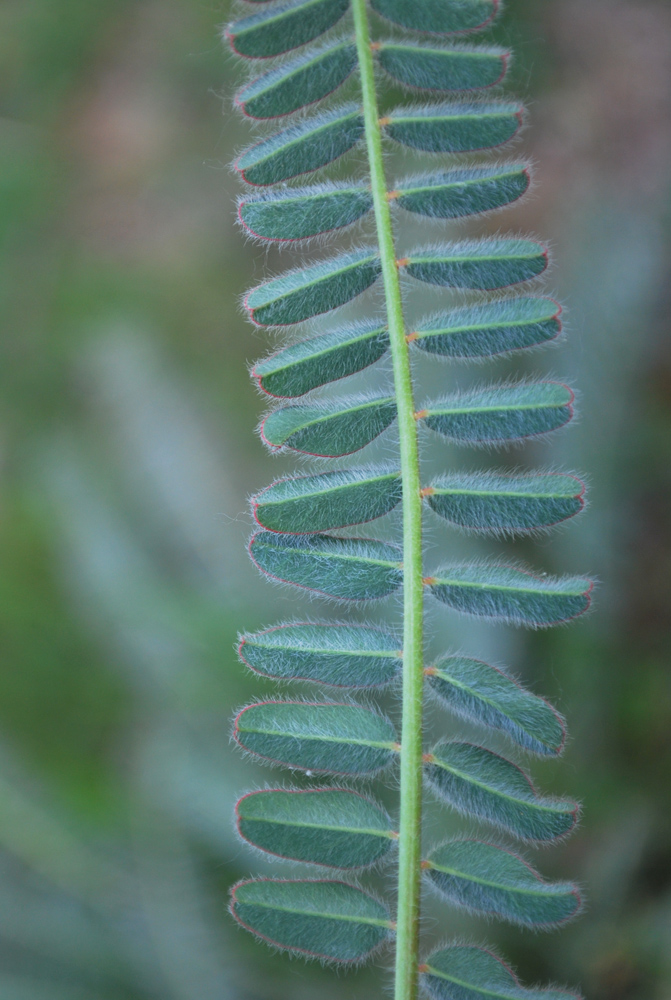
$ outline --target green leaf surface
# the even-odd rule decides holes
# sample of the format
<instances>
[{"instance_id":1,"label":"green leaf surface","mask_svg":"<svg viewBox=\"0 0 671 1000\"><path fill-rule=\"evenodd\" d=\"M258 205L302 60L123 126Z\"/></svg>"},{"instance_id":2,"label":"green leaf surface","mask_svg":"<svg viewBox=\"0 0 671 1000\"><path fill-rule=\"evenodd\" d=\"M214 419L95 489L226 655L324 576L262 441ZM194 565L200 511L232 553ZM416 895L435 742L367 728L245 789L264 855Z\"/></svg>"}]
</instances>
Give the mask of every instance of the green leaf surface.
<instances>
[{"instance_id":1,"label":"green leaf surface","mask_svg":"<svg viewBox=\"0 0 671 1000\"><path fill-rule=\"evenodd\" d=\"M284 116L322 99L337 89L348 77L356 66L356 50L353 44L346 42L338 42L310 50L285 62L254 79L236 94L235 104L246 116L257 119L268 119Z\"/></svg>"},{"instance_id":2,"label":"green leaf surface","mask_svg":"<svg viewBox=\"0 0 671 1000\"><path fill-rule=\"evenodd\" d=\"M231 24L226 28L225 35L234 51L241 55L252 58L264 58L279 55L312 41L335 25L349 7L349 0L283 0L281 2L270 4L261 10Z\"/></svg>"},{"instance_id":3,"label":"green leaf surface","mask_svg":"<svg viewBox=\"0 0 671 1000\"><path fill-rule=\"evenodd\" d=\"M349 104L309 118L278 132L248 148L235 160L234 167L247 183L257 186L272 185L318 169L337 159L356 145L362 139L364 127L363 117L357 105Z\"/></svg>"},{"instance_id":4,"label":"green leaf surface","mask_svg":"<svg viewBox=\"0 0 671 1000\"><path fill-rule=\"evenodd\" d=\"M371 5L377 13L403 27L419 31L437 33L458 33L482 28L489 24L496 16L500 5L499 0L423 0L414 3L407 0L371 0Z\"/></svg>"},{"instance_id":5,"label":"green leaf surface","mask_svg":"<svg viewBox=\"0 0 671 1000\"><path fill-rule=\"evenodd\" d=\"M452 523L471 530L493 533L517 534L549 528L579 513L584 507L585 485L576 476L561 474L528 474L524 475L500 474L487 471L467 474L455 473L441 477L432 483L427 492L427 503L438 515Z\"/></svg>"},{"instance_id":6,"label":"green leaf surface","mask_svg":"<svg viewBox=\"0 0 671 1000\"><path fill-rule=\"evenodd\" d=\"M524 988L510 968L490 951L463 944L454 944L431 954L422 969L421 979L423 987L431 1000L581 1000L578 994L556 989Z\"/></svg>"},{"instance_id":7,"label":"green leaf surface","mask_svg":"<svg viewBox=\"0 0 671 1000\"><path fill-rule=\"evenodd\" d=\"M444 567L432 578L429 587L433 596L450 607L464 613L531 627L547 627L570 620L584 613L590 606L593 582L586 578L539 576L515 567L490 563L478 563Z\"/></svg>"},{"instance_id":8,"label":"green leaf surface","mask_svg":"<svg viewBox=\"0 0 671 1000\"><path fill-rule=\"evenodd\" d=\"M455 219L479 214L503 207L519 199L528 189L530 182L528 167L523 164L497 164L483 167L458 168L435 173L405 178L398 183L394 192L396 204L411 212L437 218Z\"/></svg>"},{"instance_id":9,"label":"green leaf surface","mask_svg":"<svg viewBox=\"0 0 671 1000\"><path fill-rule=\"evenodd\" d=\"M403 260L402 270L417 280L441 286L465 289L490 290L499 289L530 280L543 273L548 265L547 249L535 241L520 239L484 239L463 241L431 249L415 251Z\"/></svg>"},{"instance_id":10,"label":"green leaf surface","mask_svg":"<svg viewBox=\"0 0 671 1000\"><path fill-rule=\"evenodd\" d=\"M554 382L529 383L514 384L482 387L451 395L421 411L421 418L428 427L453 442L479 445L496 445L548 433L568 423L573 415L574 394L568 386Z\"/></svg>"},{"instance_id":11,"label":"green leaf surface","mask_svg":"<svg viewBox=\"0 0 671 1000\"><path fill-rule=\"evenodd\" d=\"M391 425L396 418L396 404L394 397L364 397L356 400L349 400L349 405L343 407L343 401L298 404L279 408L273 411L266 417L261 426L261 437L272 449L287 448L306 454L322 457L337 457L350 454L366 446Z\"/></svg>"},{"instance_id":12,"label":"green leaf surface","mask_svg":"<svg viewBox=\"0 0 671 1000\"><path fill-rule=\"evenodd\" d=\"M566 734L564 721L557 711L545 700L533 694L505 672L484 662L460 655L448 655L439 659L427 672L429 686L445 707L465 718L502 731L518 745L531 752L541 755L557 755L563 750Z\"/></svg>"},{"instance_id":13,"label":"green leaf surface","mask_svg":"<svg viewBox=\"0 0 671 1000\"><path fill-rule=\"evenodd\" d=\"M235 720L233 736L243 749L267 760L287 767L312 772L357 775L372 774L389 765L396 755L396 734L390 720L366 708L350 704L275 701L250 705L239 713Z\"/></svg>"},{"instance_id":14,"label":"green leaf surface","mask_svg":"<svg viewBox=\"0 0 671 1000\"><path fill-rule=\"evenodd\" d=\"M396 42L386 41L381 43L376 53L379 63L392 78L411 87L444 92L473 90L487 88L502 82L506 74L510 53L498 48L441 47L418 44L401 44Z\"/></svg>"},{"instance_id":15,"label":"green leaf surface","mask_svg":"<svg viewBox=\"0 0 671 1000\"><path fill-rule=\"evenodd\" d=\"M283 858L337 868L350 869L370 866L385 856L393 847L394 833L390 818L382 807L354 791L339 789L307 789L253 791L236 804L236 818L238 831L243 839L262 850Z\"/></svg>"},{"instance_id":16,"label":"green leaf surface","mask_svg":"<svg viewBox=\"0 0 671 1000\"><path fill-rule=\"evenodd\" d=\"M232 890L231 913L242 926L276 947L305 956L338 963L357 963L391 937L391 924L387 907L358 888L342 882L309 880L286 881L259 879L240 882Z\"/></svg>"},{"instance_id":17,"label":"green leaf surface","mask_svg":"<svg viewBox=\"0 0 671 1000\"><path fill-rule=\"evenodd\" d=\"M484 358L540 345L555 339L561 331L561 307L551 298L519 297L489 301L480 305L458 308L428 317L420 322L411 336L411 342L417 347L429 353L451 358Z\"/></svg>"},{"instance_id":18,"label":"green leaf surface","mask_svg":"<svg viewBox=\"0 0 671 1000\"><path fill-rule=\"evenodd\" d=\"M282 241L296 241L332 231L352 224L368 213L372 207L372 194L365 185L349 185L329 183L306 188L288 188L253 197L242 197L238 204L238 217L245 229L254 236L267 240Z\"/></svg>"},{"instance_id":19,"label":"green leaf surface","mask_svg":"<svg viewBox=\"0 0 671 1000\"><path fill-rule=\"evenodd\" d=\"M345 600L363 600L378 599L394 593L402 585L401 550L397 547L377 540L343 538L326 535L279 535L271 532L261 531L254 535L250 543L250 556L259 569L275 579L301 587L329 597Z\"/></svg>"},{"instance_id":20,"label":"green leaf surface","mask_svg":"<svg viewBox=\"0 0 671 1000\"><path fill-rule=\"evenodd\" d=\"M547 929L567 921L577 914L581 907L581 898L576 886L568 883L550 883L544 880L535 869L513 853L500 847L472 840L452 840L433 851L424 866L429 881L451 902L474 911L538 929Z\"/></svg>"},{"instance_id":21,"label":"green leaf surface","mask_svg":"<svg viewBox=\"0 0 671 1000\"><path fill-rule=\"evenodd\" d=\"M366 248L348 252L307 267L289 271L282 275L250 290L244 300L244 305L253 323L262 326L283 326L295 324L330 311L352 300L372 285L382 272L378 253Z\"/></svg>"},{"instance_id":22,"label":"green leaf surface","mask_svg":"<svg viewBox=\"0 0 671 1000\"><path fill-rule=\"evenodd\" d=\"M369 468L349 470L335 470L320 474L279 480L252 499L252 510L257 523L271 531L290 533L313 533L368 522L386 514L400 503L402 494L401 473Z\"/></svg>"},{"instance_id":23,"label":"green leaf surface","mask_svg":"<svg viewBox=\"0 0 671 1000\"><path fill-rule=\"evenodd\" d=\"M447 741L438 744L429 756L426 768L427 781L435 794L465 816L473 816L501 828L523 840L541 842L553 840L565 835L575 826L579 810L578 804L571 801L551 799L538 795L527 774L510 761L482 747L455 741Z\"/></svg>"},{"instance_id":24,"label":"green leaf surface","mask_svg":"<svg viewBox=\"0 0 671 1000\"><path fill-rule=\"evenodd\" d=\"M401 645L393 635L381 629L366 626L338 624L290 623L271 628L259 633L242 636L238 650L239 656L252 670L265 676L283 680L311 681L338 687L365 688L387 685L398 677L402 655Z\"/></svg>"},{"instance_id":25,"label":"green leaf surface","mask_svg":"<svg viewBox=\"0 0 671 1000\"><path fill-rule=\"evenodd\" d=\"M393 110L383 121L386 134L394 140L404 145L427 152L442 153L467 152L497 147L511 140L519 131L523 125L524 109L520 103L502 102L472 103L448 103L418 107L400 107Z\"/></svg>"},{"instance_id":26,"label":"green leaf surface","mask_svg":"<svg viewBox=\"0 0 671 1000\"><path fill-rule=\"evenodd\" d=\"M297 397L325 384L338 380L362 370L379 360L389 350L389 338L387 328L375 322L361 322L290 345L257 363L251 372L261 389L270 395L281 398Z\"/></svg>"}]
</instances>

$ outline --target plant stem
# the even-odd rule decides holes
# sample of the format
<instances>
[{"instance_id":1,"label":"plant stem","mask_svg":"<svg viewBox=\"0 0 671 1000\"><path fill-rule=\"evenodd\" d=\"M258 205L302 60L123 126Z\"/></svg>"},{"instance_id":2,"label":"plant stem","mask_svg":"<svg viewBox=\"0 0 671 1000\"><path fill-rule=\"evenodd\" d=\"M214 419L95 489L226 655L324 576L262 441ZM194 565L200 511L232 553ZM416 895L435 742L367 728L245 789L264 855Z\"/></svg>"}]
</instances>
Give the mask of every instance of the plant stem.
<instances>
[{"instance_id":1,"label":"plant stem","mask_svg":"<svg viewBox=\"0 0 671 1000\"><path fill-rule=\"evenodd\" d=\"M400 459L403 490L404 628L402 734L400 761L399 871L396 948L395 1000L415 1000L417 993L421 859L423 647L422 501L420 491L417 431L408 346L406 342L401 293L383 160L381 131L375 82L375 72L365 0L352 0L362 92L366 139L375 216L382 267L394 377L400 445Z\"/></svg>"}]
</instances>

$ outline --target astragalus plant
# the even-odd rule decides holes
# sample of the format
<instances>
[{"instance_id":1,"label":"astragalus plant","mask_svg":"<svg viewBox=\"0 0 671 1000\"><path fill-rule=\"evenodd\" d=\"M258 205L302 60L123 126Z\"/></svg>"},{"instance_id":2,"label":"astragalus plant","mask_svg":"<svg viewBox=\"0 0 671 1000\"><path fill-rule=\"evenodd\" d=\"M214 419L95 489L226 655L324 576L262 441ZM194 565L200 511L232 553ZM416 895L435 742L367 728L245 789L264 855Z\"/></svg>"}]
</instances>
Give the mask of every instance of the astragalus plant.
<instances>
[{"instance_id":1,"label":"astragalus plant","mask_svg":"<svg viewBox=\"0 0 671 1000\"><path fill-rule=\"evenodd\" d=\"M249 289L243 305L257 327L298 327L323 315L323 326L298 330L287 345L254 365L252 376L274 403L259 430L267 447L325 461L350 456L396 425L397 457L390 465L339 464L278 480L252 499L258 530L250 540L250 557L266 576L338 602L371 602L403 591L403 622L397 631L347 622L281 623L240 640L240 658L256 673L282 681L312 682L312 697L282 697L246 706L235 718L234 738L245 751L265 761L307 773L313 784L253 791L239 800L235 813L241 838L269 854L318 867L314 877L248 879L234 887L231 908L237 922L277 948L334 963L360 963L383 945L395 949L395 999L413 1000L420 985L434 1000L563 1000L576 995L561 989L526 989L498 956L481 946L454 940L425 957L419 944L421 885L428 881L449 904L537 929L548 929L573 917L582 905L575 885L546 881L509 843L549 843L567 835L577 822L577 803L543 796L517 762L452 733L430 748L424 745L424 702L428 688L450 714L505 735L518 755L557 756L565 744L565 726L559 712L504 671L463 653L447 653L433 663L424 660L424 604L429 599L471 616L535 628L561 624L587 611L592 583L583 577L553 577L504 561L473 560L434 568L424 563L425 516L479 535L514 536L544 531L582 511L585 485L572 474L448 469L430 482L422 478L419 452L426 430L457 445L496 447L549 433L571 421L575 395L565 384L544 380L487 383L425 402L413 380L411 360L417 353L460 363L511 354L551 342L560 334L560 306L532 289L549 264L545 245L517 234L427 245L400 254L396 243L408 219L464 220L504 207L525 195L531 180L527 162L490 155L516 138L524 120L524 106L496 91L506 75L510 53L492 45L472 45L470 35L491 25L500 10L495 0L256 0L225 31L232 48L260 69L235 97L239 110L271 127L235 161L240 178L255 189L239 198L239 221L254 238L294 246L373 217L374 239L328 257L303 243L300 265ZM422 788L483 827L482 839L464 835L433 846L422 843ZM393 376L384 392L321 397L321 387L367 369L389 352ZM349 786L386 770L398 769L398 813L392 818L370 793ZM400 544L334 532L377 519L401 505ZM361 886L360 871L381 864L397 866L397 899L384 901ZM388 143L427 155L423 173L389 177L384 160ZM418 282L447 289L443 311L418 316L405 299ZM353 695L400 684L402 717L394 721ZM369 317L343 326L330 314L379 282L385 295L369 296ZM328 181L325 167L358 146L349 180ZM335 92L351 76L359 87L354 100L340 104ZM313 106L335 94L323 111Z\"/></svg>"}]
</instances>

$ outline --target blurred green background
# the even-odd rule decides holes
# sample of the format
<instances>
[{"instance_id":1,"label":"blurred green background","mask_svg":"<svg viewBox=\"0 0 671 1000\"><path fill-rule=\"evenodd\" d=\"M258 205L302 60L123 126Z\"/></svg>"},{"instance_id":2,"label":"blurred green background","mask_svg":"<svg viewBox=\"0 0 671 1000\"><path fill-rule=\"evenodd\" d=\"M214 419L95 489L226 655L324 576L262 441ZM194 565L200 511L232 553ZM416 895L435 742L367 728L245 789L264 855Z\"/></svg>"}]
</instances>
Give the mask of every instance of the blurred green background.
<instances>
[{"instance_id":1,"label":"blurred green background","mask_svg":"<svg viewBox=\"0 0 671 1000\"><path fill-rule=\"evenodd\" d=\"M237 793L274 777L234 752L228 740L232 708L267 691L238 665L233 648L236 631L323 610L257 578L243 546L251 526L245 498L292 463L271 461L252 432L263 406L247 376L246 365L267 350L267 339L246 325L236 304L244 288L289 259L253 246L235 228L234 199L238 186L227 165L251 132L229 109L240 69L224 51L216 30L230 10L194 0L4 0L0 6L0 649L0 997L4 1000L293 1000L383 997L385 969L336 974L270 953L232 925L226 914L227 888L250 871L278 871L236 842L230 814ZM590 475L592 508L557 536L515 550L544 571L594 572L600 579L596 614L568 628L530 635L431 613L435 651L452 646L504 661L567 714L573 739L561 763L533 766L543 789L584 799L583 826L565 845L538 858L546 875L580 879L589 897L586 916L556 934L535 936L480 922L426 900L426 942L454 933L499 942L527 982L547 979L579 985L592 1000L667 1000L671 995L671 346L668 315L671 310L671 7L655 0L510 0L495 37L517 50L512 83L531 103L524 150L537 164L535 192L524 204L479 230L524 229L550 238L557 261L548 286L567 303L569 338L556 350L517 360L505 370L559 374L579 385L581 419L554 441L513 453L508 463L571 466ZM502 367L454 371L421 368L432 388L503 373ZM429 561L475 544L431 525ZM455 817L428 809L427 826L433 836L457 827ZM432 454L438 468L465 457L442 447ZM431 708L432 733L453 724ZM369 613L376 620L398 616L393 605ZM390 872L372 880L393 893ZM380 794L393 803L392 781Z\"/></svg>"}]
</instances>

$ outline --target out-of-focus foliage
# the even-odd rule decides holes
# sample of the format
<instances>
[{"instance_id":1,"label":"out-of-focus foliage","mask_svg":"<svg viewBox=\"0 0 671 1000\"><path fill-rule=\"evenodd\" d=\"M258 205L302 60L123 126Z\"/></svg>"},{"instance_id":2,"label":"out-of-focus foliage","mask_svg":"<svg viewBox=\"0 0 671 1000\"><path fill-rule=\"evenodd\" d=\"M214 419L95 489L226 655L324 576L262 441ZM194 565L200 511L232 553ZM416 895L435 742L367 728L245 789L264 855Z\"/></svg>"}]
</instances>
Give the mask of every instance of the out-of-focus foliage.
<instances>
[{"instance_id":1,"label":"out-of-focus foliage","mask_svg":"<svg viewBox=\"0 0 671 1000\"><path fill-rule=\"evenodd\" d=\"M0 994L10 1000L106 1000L336 997L343 987L321 972L260 951L224 919L227 890L249 867L248 851L236 837L231 816L236 791L259 778L228 746L231 711L260 688L235 661L235 627L255 629L299 611L295 596L260 583L243 550L252 523L245 498L267 482L267 458L251 432L262 408L244 370L264 349L236 309L239 293L262 279L266 264L234 233L236 181L224 165L247 139L230 107L234 70L214 31L229 9L160 0L7 0L0 8L0 317L2 358L0 506ZM669 227L671 136L671 11L661 0L509 1L502 31L517 39L513 86L536 102L525 149L538 164L536 195L517 209L507 228L555 234L555 284L569 308L570 339L555 354L556 376L580 384L582 417L552 448L538 444L533 462L589 469L592 509L556 541L542 543L546 570L560 574L578 562L598 571L610 601L573 629L526 636L441 615L436 650L477 639L483 656L495 644L531 690L544 691L570 721L572 740L561 765L536 767L543 791L567 790L584 801L583 825L563 850L543 858L543 871L555 881L578 872L589 900L586 918L548 938L495 928L524 980L576 981L593 1000L666 1000L671 990L671 632L671 385ZM361 970L346 978L351 997L381 995L377 972ZM448 562L460 558L465 541L440 527L430 540ZM433 394L455 390L452 372L427 360ZM457 913L451 930L478 938L477 921ZM444 812L427 816L433 830L448 834ZM510 375L538 375L533 356L525 371L511 362ZM416 237L425 242L427 221L418 216ZM281 256L273 249L267 269L280 270ZM440 472L452 453L441 444ZM483 235L499 232L495 215Z\"/></svg>"}]
</instances>

